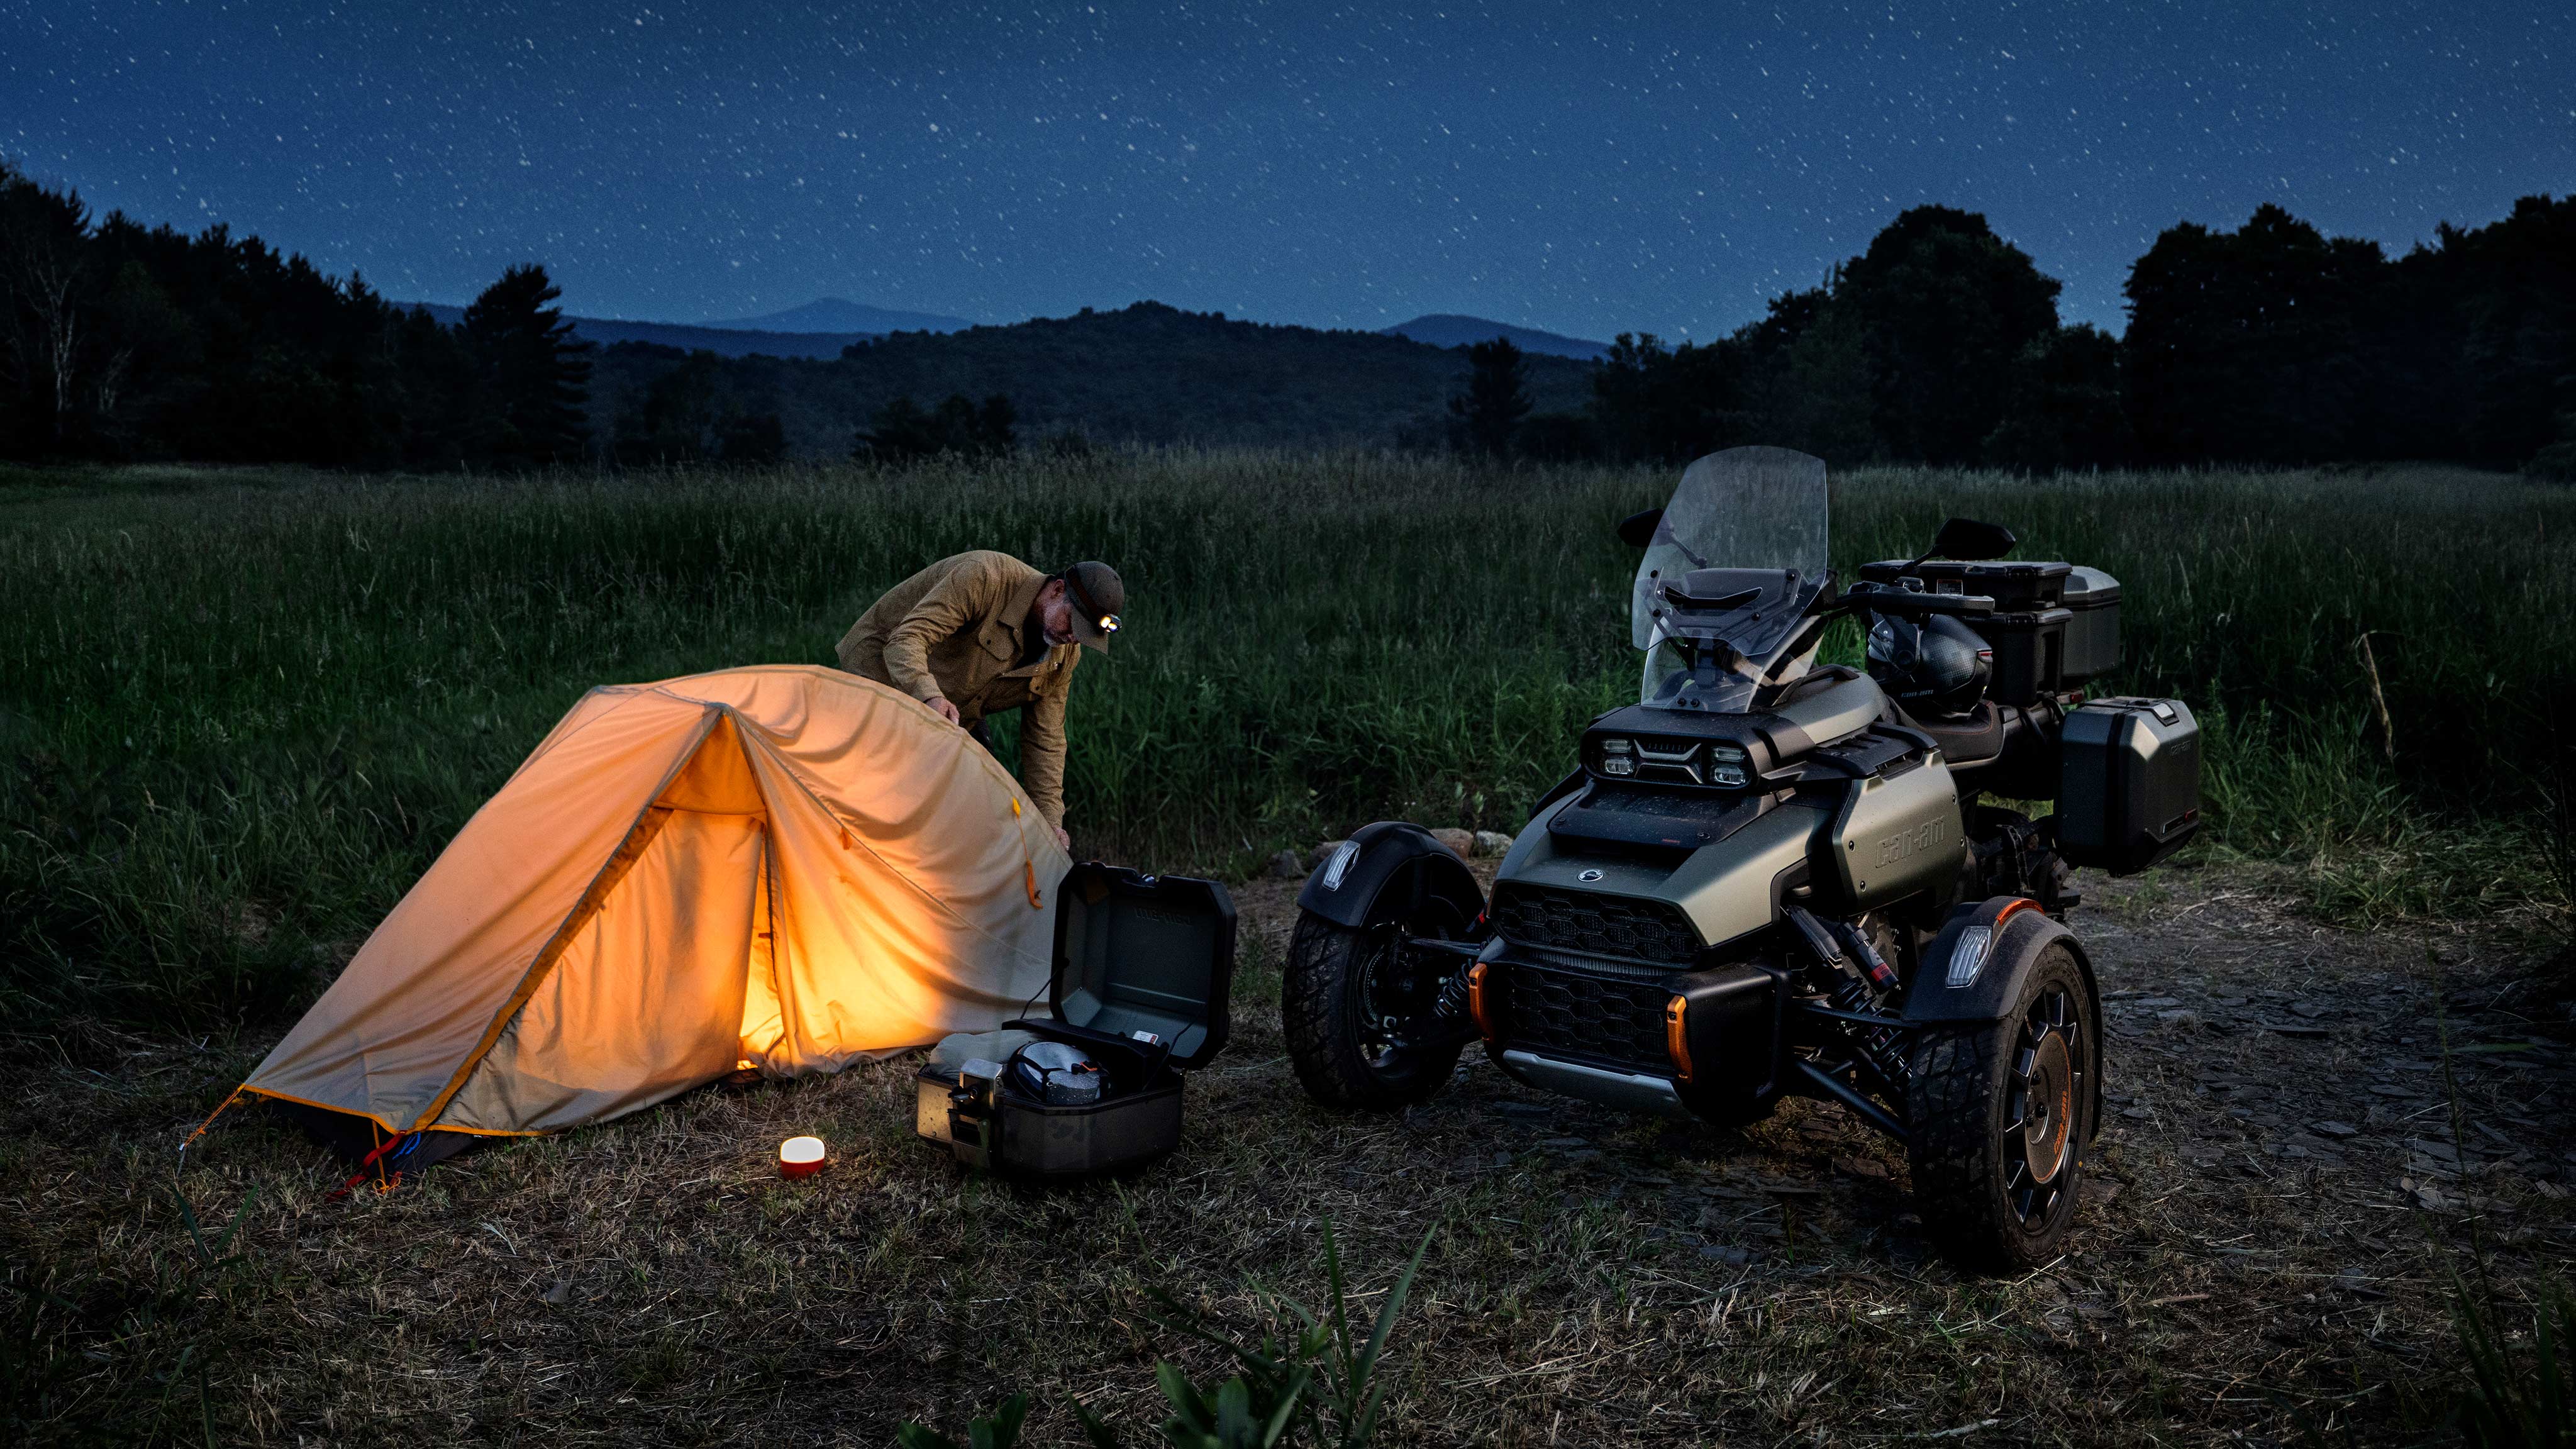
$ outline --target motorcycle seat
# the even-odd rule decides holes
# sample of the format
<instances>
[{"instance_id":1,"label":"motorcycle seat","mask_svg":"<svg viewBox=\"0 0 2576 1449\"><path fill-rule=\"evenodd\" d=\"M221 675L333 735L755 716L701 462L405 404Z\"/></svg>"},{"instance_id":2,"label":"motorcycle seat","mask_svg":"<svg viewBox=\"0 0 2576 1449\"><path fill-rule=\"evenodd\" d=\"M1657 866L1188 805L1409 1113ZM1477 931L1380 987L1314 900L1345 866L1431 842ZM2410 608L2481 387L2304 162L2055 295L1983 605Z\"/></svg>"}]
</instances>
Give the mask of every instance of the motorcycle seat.
<instances>
[{"instance_id":1,"label":"motorcycle seat","mask_svg":"<svg viewBox=\"0 0 2576 1449\"><path fill-rule=\"evenodd\" d=\"M1955 769L1984 763L2001 756L2007 737L2006 724L1993 701L1981 701L1975 710L1962 716L1919 718L1897 706L1900 722L1930 737L1939 748L1948 764Z\"/></svg>"}]
</instances>

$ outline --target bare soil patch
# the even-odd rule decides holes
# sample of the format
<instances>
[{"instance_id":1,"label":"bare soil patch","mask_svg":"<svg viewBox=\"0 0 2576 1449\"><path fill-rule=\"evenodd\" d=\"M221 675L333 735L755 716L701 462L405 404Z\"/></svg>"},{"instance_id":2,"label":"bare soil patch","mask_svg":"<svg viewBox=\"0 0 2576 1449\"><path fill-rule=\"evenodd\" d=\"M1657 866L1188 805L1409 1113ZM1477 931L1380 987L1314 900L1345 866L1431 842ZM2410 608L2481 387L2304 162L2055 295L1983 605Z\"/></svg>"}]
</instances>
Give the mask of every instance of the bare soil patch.
<instances>
[{"instance_id":1,"label":"bare soil patch","mask_svg":"<svg viewBox=\"0 0 2576 1449\"><path fill-rule=\"evenodd\" d=\"M1283 1061L1275 1007L1294 884L1247 884L1234 1046L1192 1083L1183 1151L1128 1179L1042 1193L972 1181L911 1139L911 1063L894 1061L807 1083L701 1092L611 1126L470 1153L391 1193L328 1199L343 1174L291 1129L250 1114L224 1122L174 1180L172 1148L266 1045L137 1041L97 1030L20 1046L17 1089L0 1109L0 1237L15 1287L15 1412L39 1441L214 1436L251 1442L886 1443L905 1416L948 1427L1021 1388L1037 1401L1028 1443L1076 1443L1068 1400L1081 1398L1143 1444L1161 1413L1151 1368L1159 1356L1218 1373L1215 1356L1148 1321L1155 1286L1248 1327L1260 1284L1320 1302L1319 1221L1330 1216L1366 1290L1381 1290L1428 1227L1440 1227L1396 1342L1389 1442L1460 1444L1866 1443L1906 1438L2104 1444L2294 1436L2302 1420L2374 1442L2402 1434L2405 1393L2437 1394L2455 1371L2446 1292L2479 1267L2510 1296L2565 1266L2576 1243L2567 1016L2527 1001L2511 941L2451 930L2341 931L2307 921L2237 873L2165 871L2136 884L2093 880L2075 918L2110 995L2109 1121L2069 1255L2018 1282L1963 1278L1931 1255L1908 1197L1902 1153L1834 1108L1798 1102L1744 1133L1648 1121L1524 1092L1473 1054L1448 1092L1401 1117L1339 1118L1305 1100ZM831 1169L799 1184L777 1180L776 1142L808 1131L831 1143Z\"/></svg>"}]
</instances>

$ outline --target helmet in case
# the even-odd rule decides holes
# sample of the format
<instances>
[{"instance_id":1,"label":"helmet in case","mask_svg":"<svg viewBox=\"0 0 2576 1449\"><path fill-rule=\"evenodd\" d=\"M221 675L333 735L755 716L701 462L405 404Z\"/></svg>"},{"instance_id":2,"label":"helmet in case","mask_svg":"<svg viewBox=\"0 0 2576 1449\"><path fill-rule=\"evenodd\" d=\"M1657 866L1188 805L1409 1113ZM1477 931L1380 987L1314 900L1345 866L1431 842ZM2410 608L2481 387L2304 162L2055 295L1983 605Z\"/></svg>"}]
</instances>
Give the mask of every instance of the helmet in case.
<instances>
[{"instance_id":1,"label":"helmet in case","mask_svg":"<svg viewBox=\"0 0 2576 1449\"><path fill-rule=\"evenodd\" d=\"M1011 1085L1030 1099L1053 1105L1086 1105L1099 1101L1106 1078L1101 1065L1079 1049L1060 1042L1039 1040L1022 1047L1014 1054L1008 1068Z\"/></svg>"}]
</instances>

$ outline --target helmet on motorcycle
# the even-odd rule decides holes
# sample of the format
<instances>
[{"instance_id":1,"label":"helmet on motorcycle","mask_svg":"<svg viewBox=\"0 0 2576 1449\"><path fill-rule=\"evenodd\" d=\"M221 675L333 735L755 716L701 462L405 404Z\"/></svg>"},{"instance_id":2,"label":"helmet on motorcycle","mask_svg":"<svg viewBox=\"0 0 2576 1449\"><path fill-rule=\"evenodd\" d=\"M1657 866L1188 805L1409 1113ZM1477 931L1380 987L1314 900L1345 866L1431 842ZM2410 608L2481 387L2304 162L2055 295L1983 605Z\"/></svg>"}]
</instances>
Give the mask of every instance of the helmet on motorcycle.
<instances>
[{"instance_id":1,"label":"helmet on motorcycle","mask_svg":"<svg viewBox=\"0 0 2576 1449\"><path fill-rule=\"evenodd\" d=\"M1984 697L1991 678L1992 651L1986 642L1953 616L1933 615L1920 623L1882 615L1872 627L1866 647L1870 674L1911 712L1932 715L1958 715L1974 710Z\"/></svg>"}]
</instances>

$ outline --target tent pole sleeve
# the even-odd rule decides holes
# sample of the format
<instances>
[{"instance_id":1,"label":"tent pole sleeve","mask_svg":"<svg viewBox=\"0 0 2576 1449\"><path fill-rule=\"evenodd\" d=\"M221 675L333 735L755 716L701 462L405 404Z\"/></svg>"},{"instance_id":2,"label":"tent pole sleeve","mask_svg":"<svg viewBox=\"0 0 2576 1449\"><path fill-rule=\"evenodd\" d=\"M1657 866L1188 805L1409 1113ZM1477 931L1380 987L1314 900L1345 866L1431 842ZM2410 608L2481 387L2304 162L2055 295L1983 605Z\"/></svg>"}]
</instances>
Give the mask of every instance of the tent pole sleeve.
<instances>
[{"instance_id":1,"label":"tent pole sleeve","mask_svg":"<svg viewBox=\"0 0 2576 1449\"><path fill-rule=\"evenodd\" d=\"M441 1090L415 1120L409 1131L426 1130L439 1116L552 969L577 932L588 921L658 833L672 811L658 802L692 761L725 714L720 707L707 709L687 747L675 756L624 841L535 958L512 993Z\"/></svg>"},{"instance_id":2,"label":"tent pole sleeve","mask_svg":"<svg viewBox=\"0 0 2576 1449\"><path fill-rule=\"evenodd\" d=\"M438 1094L416 1119L410 1131L426 1130L438 1117L542 983L582 927L587 924L657 835L672 812L668 807L649 805L633 829L535 959L512 993Z\"/></svg>"}]
</instances>

